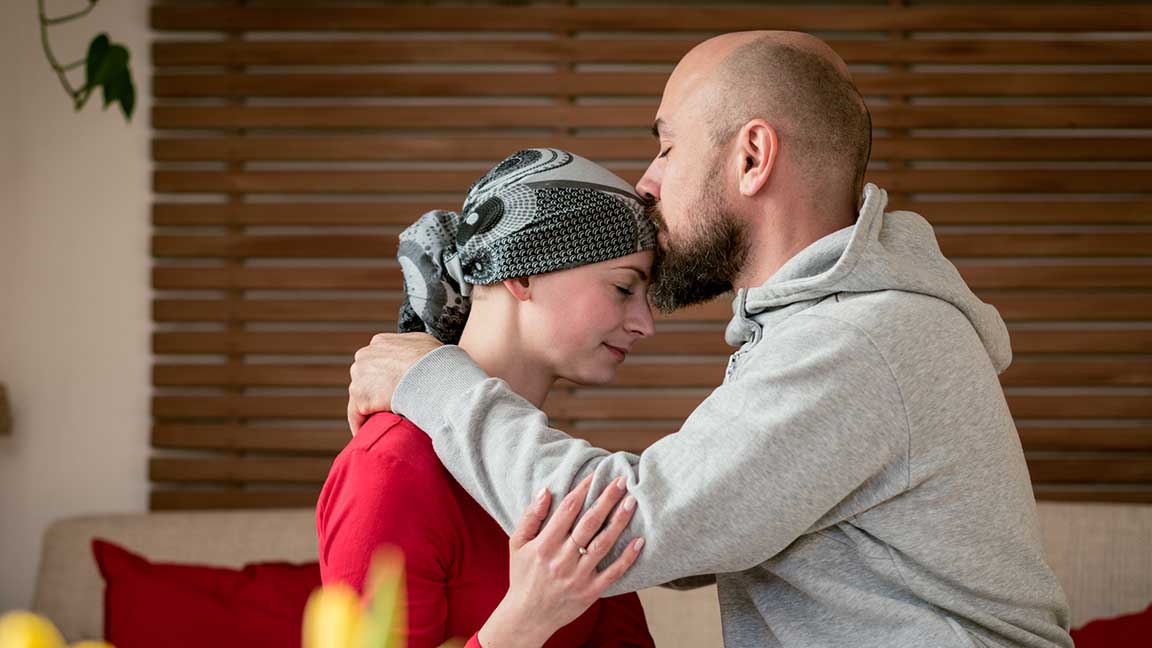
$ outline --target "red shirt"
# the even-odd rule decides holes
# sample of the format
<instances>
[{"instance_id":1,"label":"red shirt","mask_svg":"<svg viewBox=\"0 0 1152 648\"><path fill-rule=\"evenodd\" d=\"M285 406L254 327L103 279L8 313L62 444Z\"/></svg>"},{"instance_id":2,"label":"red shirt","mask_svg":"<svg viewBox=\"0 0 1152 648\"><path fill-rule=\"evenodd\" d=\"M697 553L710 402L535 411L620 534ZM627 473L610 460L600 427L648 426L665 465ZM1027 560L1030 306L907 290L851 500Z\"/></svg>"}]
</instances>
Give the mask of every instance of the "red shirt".
<instances>
[{"instance_id":1,"label":"red shirt","mask_svg":"<svg viewBox=\"0 0 1152 648\"><path fill-rule=\"evenodd\" d=\"M508 536L450 475L437 458L428 436L408 421L391 413L374 414L336 459L318 500L317 518L321 575L324 583L344 582L362 592L373 550L385 543L398 547L404 553L407 591L409 647L436 647L453 638L471 637L468 647L479 646L476 634L508 590ZM638 596L629 594L596 601L582 616L553 635L546 645L550 648L586 646L625 647L654 647Z\"/></svg>"}]
</instances>

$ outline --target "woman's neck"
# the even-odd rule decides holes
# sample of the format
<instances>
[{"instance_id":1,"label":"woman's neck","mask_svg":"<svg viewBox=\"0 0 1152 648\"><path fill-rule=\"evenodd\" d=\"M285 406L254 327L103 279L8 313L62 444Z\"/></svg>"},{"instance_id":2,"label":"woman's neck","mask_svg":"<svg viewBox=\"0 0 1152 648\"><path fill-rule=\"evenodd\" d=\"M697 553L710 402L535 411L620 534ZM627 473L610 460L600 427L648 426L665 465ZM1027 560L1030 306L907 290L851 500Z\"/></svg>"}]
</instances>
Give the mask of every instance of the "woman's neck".
<instances>
[{"instance_id":1,"label":"woman's neck","mask_svg":"<svg viewBox=\"0 0 1152 648\"><path fill-rule=\"evenodd\" d=\"M516 336L506 329L493 332L493 327L466 326L459 343L460 348L467 352L475 363L490 376L499 378L507 382L513 391L537 407L541 408L555 379L550 370L530 356L523 348L516 345Z\"/></svg>"}]
</instances>

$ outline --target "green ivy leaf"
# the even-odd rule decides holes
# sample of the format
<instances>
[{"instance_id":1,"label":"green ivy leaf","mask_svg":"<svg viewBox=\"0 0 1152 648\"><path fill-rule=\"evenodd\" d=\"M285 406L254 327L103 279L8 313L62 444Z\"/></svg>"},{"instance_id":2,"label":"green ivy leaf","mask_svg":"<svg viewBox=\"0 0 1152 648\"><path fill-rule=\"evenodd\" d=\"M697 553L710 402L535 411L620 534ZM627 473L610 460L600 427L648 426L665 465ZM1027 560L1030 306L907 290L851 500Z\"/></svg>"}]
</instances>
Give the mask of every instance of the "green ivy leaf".
<instances>
[{"instance_id":1,"label":"green ivy leaf","mask_svg":"<svg viewBox=\"0 0 1152 648\"><path fill-rule=\"evenodd\" d=\"M135 107L135 90L129 67L130 54L126 47L120 44L110 42L107 35L103 33L94 38L90 46L86 64L86 83L84 90L87 96L98 87L102 88L105 109L113 102L119 102L125 117L130 120Z\"/></svg>"},{"instance_id":2,"label":"green ivy leaf","mask_svg":"<svg viewBox=\"0 0 1152 648\"><path fill-rule=\"evenodd\" d=\"M93 39L89 47L86 60L86 80L85 87L86 89L95 87L98 82L98 75L109 48L109 39L106 34L102 33Z\"/></svg>"}]
</instances>

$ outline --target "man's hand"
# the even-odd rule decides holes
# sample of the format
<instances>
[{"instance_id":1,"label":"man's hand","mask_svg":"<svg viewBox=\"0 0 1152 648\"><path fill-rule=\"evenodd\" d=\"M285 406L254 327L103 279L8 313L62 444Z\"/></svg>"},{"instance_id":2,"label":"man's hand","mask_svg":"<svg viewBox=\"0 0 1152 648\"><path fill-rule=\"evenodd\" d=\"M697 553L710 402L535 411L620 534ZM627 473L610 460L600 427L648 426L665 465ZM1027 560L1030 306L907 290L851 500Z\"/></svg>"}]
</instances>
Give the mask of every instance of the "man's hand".
<instances>
[{"instance_id":1,"label":"man's hand","mask_svg":"<svg viewBox=\"0 0 1152 648\"><path fill-rule=\"evenodd\" d=\"M378 334L374 336L369 346L362 348L355 353L355 361L350 370L351 380L349 388L348 420L353 436L357 433L364 422L372 413L391 410L392 396L401 378L423 356L441 346L440 342L431 336L423 333L405 333L401 334Z\"/></svg>"}]
</instances>

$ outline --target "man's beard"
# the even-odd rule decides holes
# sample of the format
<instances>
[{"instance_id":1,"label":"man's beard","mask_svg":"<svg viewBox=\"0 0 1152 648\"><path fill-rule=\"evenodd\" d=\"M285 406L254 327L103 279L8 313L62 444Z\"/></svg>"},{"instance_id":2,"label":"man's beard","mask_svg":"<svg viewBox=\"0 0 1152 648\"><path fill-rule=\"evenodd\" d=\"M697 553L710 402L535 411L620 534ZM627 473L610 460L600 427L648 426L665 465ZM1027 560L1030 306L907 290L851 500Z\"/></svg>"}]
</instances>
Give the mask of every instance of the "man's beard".
<instances>
[{"instance_id":1,"label":"man's beard","mask_svg":"<svg viewBox=\"0 0 1152 648\"><path fill-rule=\"evenodd\" d=\"M707 182L702 192L694 218L696 222L691 235L686 241L674 243L670 237L657 204L649 208L651 217L665 233L666 247L657 246L652 282L649 292L653 305L666 314L681 308L710 300L732 289L732 283L742 270L748 255L749 247L747 226L742 223L727 209L718 183L714 178Z\"/></svg>"}]
</instances>

